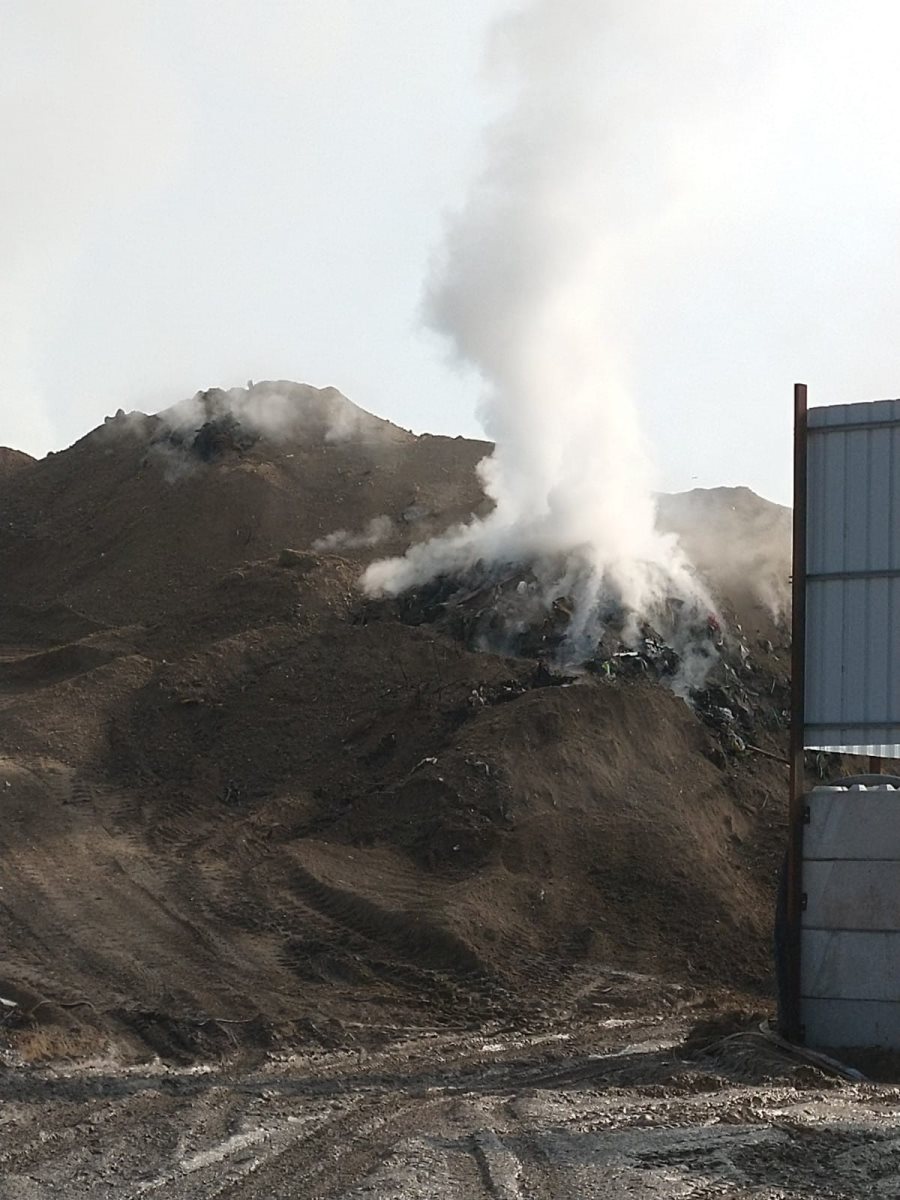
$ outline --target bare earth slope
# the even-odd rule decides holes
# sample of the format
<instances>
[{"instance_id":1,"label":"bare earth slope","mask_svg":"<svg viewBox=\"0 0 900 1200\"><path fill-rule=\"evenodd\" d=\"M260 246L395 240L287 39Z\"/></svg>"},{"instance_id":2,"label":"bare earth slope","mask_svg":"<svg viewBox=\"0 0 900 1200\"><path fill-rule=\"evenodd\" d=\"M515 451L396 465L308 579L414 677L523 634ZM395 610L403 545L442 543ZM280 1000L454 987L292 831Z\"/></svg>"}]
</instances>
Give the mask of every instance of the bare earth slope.
<instances>
[{"instance_id":1,"label":"bare earth slope","mask_svg":"<svg viewBox=\"0 0 900 1200\"><path fill-rule=\"evenodd\" d=\"M79 1038L110 1038L139 1055L149 1047L178 1060L240 1045L380 1037L379 1030L477 1025L487 1020L559 1018L616 1007L617 971L662 981L694 1000L726 987L765 998L769 994L769 928L785 769L770 756L724 749L722 740L685 702L649 678L582 677L572 683L528 661L475 652L434 625L402 622L391 610L365 604L356 587L364 563L466 517L484 506L475 466L490 448L483 442L416 436L364 414L334 391L282 385L279 426L263 432L246 415L256 393L208 393L188 413L149 418L123 413L62 453L0 471L0 802L5 853L0 858L0 994L18 1006L3 1028L14 1045L34 1037L35 1026L77 1045ZM757 599L741 609L761 677L784 685L785 648ZM686 505L705 503L711 528L722 505L674 497L667 520L676 524ZM757 735L761 748L778 755L783 732L776 726Z\"/></svg>"}]
</instances>

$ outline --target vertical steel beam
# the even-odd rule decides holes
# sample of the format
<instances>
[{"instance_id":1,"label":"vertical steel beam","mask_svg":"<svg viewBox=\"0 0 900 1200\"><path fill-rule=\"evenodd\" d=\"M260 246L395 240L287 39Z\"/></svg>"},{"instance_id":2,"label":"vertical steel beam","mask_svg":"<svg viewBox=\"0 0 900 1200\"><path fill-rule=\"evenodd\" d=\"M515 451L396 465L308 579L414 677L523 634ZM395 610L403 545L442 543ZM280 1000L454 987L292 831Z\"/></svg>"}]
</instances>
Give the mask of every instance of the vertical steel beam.
<instances>
[{"instance_id":1,"label":"vertical steel beam","mask_svg":"<svg viewBox=\"0 0 900 1200\"><path fill-rule=\"evenodd\" d=\"M807 388L805 384L794 384L794 484L792 594L792 666L788 832L788 849L786 870L787 938L785 1035L794 1042L802 1042L801 989L802 855L805 785L804 757L805 739L805 688L807 533Z\"/></svg>"}]
</instances>

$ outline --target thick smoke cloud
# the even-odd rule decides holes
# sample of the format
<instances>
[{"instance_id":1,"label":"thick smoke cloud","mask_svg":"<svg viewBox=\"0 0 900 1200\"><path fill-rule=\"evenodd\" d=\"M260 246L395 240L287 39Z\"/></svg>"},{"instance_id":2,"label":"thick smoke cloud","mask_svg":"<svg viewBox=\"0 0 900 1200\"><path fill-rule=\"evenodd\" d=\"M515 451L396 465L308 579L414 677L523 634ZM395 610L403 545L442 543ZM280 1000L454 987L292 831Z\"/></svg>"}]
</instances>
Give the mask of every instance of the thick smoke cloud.
<instances>
[{"instance_id":1,"label":"thick smoke cloud","mask_svg":"<svg viewBox=\"0 0 900 1200\"><path fill-rule=\"evenodd\" d=\"M397 593L439 575L483 565L554 560L547 595L567 587L578 595L576 622L584 623L599 594L613 592L630 608L642 612L664 596L696 597L700 591L674 538L657 530L651 469L630 390L630 367L622 311L631 301L633 267L669 212L679 102L674 101L675 119L652 106L663 99L667 56L678 42L681 6L608 4L543 0L498 27L492 48L492 66L510 76L514 93L509 114L489 132L484 165L462 210L451 219L426 292L426 319L447 338L459 362L475 367L484 381L483 422L497 449L480 467L484 486L496 505L491 515L370 567L364 581L371 592ZM639 49L659 65L659 91L641 101L629 72L629 56Z\"/></svg>"}]
</instances>

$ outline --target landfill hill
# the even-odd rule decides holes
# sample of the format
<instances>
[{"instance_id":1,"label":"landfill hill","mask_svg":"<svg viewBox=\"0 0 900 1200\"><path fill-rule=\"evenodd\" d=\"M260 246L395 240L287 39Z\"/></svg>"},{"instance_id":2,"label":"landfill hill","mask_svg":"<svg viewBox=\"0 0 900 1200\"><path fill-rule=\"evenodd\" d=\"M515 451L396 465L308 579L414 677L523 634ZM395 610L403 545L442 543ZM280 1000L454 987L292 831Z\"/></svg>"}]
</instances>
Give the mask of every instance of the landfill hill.
<instances>
[{"instance_id":1,"label":"landfill hill","mask_svg":"<svg viewBox=\"0 0 900 1200\"><path fill-rule=\"evenodd\" d=\"M366 601L357 584L365 564L487 508L475 469L488 443L410 433L363 412L335 390L272 382L226 393L213 390L156 417L119 413L65 451L40 460L0 451L0 800L3 816L0 995L11 1003L1 1033L14 1043L41 1027L53 1044L90 1045L93 1038L182 1058L253 1044L374 1037L378 1029L519 1019L526 1013L616 1012L618 980L678 983L688 1004L725 991L765 999L771 992L769 952L773 883L783 839L788 648L784 629L766 604L787 576L786 511L740 488L662 498L663 520L702 541L710 571L732 549L717 595L730 626L719 680L691 705L671 691L643 650L624 669L567 677L533 658L476 651L442 621ZM736 560L768 570L758 589Z\"/></svg>"},{"instance_id":2,"label":"landfill hill","mask_svg":"<svg viewBox=\"0 0 900 1200\"><path fill-rule=\"evenodd\" d=\"M34 458L24 452L5 447L0 447L0 479L10 477L35 462Z\"/></svg>"}]
</instances>

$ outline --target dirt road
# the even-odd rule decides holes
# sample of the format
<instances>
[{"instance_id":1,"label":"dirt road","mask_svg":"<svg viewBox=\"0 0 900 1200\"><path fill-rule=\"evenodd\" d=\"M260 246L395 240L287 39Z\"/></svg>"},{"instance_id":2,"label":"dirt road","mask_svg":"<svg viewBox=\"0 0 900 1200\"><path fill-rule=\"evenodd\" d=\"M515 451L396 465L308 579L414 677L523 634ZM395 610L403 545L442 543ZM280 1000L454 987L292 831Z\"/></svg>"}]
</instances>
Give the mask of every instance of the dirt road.
<instances>
[{"instance_id":1,"label":"dirt road","mask_svg":"<svg viewBox=\"0 0 900 1200\"><path fill-rule=\"evenodd\" d=\"M900 1089L838 1082L805 1065L777 1061L753 1035L729 1039L699 1059L683 1047L683 1026L617 1016L590 1029L519 1032L486 1028L477 1033L457 1034L417 1029L378 1050L352 1046L318 1050L237 1068L141 1066L127 1069L100 1062L76 1069L5 1069L0 1076L0 1193L3 1200L181 1198L384 1200L575 1200L672 1197L841 1198L900 1194L900 1128L895 1115Z\"/></svg>"}]
</instances>

